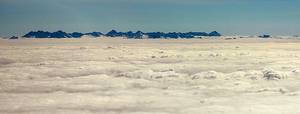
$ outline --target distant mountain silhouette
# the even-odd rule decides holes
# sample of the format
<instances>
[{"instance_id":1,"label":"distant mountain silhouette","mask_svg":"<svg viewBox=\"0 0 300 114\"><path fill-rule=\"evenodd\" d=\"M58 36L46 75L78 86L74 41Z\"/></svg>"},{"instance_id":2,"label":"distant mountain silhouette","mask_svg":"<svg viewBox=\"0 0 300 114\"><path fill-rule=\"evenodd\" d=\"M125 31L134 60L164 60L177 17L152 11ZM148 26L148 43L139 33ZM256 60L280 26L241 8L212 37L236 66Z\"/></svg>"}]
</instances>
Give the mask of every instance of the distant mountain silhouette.
<instances>
[{"instance_id":1,"label":"distant mountain silhouette","mask_svg":"<svg viewBox=\"0 0 300 114\"><path fill-rule=\"evenodd\" d=\"M83 36L85 34L77 32L74 32L70 34L73 38L79 38Z\"/></svg>"},{"instance_id":2,"label":"distant mountain silhouette","mask_svg":"<svg viewBox=\"0 0 300 114\"><path fill-rule=\"evenodd\" d=\"M51 33L50 36L50 38L71 38L73 37L69 34L60 30L59 31Z\"/></svg>"},{"instance_id":3,"label":"distant mountain silhouette","mask_svg":"<svg viewBox=\"0 0 300 114\"><path fill-rule=\"evenodd\" d=\"M18 37L14 36L13 36L8 39L18 39Z\"/></svg>"},{"instance_id":4,"label":"distant mountain silhouette","mask_svg":"<svg viewBox=\"0 0 300 114\"><path fill-rule=\"evenodd\" d=\"M271 38L271 35L261 35L258 37L263 38Z\"/></svg>"},{"instance_id":5,"label":"distant mountain silhouette","mask_svg":"<svg viewBox=\"0 0 300 114\"><path fill-rule=\"evenodd\" d=\"M105 36L112 37L121 37L132 38L141 39L144 35L144 33L140 31L135 32L135 33L131 31L125 32L117 32L116 30L112 30L105 35Z\"/></svg>"},{"instance_id":6,"label":"distant mountain silhouette","mask_svg":"<svg viewBox=\"0 0 300 114\"><path fill-rule=\"evenodd\" d=\"M112 30L106 34L106 36L113 37L118 37L122 36L122 33L120 32L115 31L117 30Z\"/></svg>"},{"instance_id":7,"label":"distant mountain silhouette","mask_svg":"<svg viewBox=\"0 0 300 114\"><path fill-rule=\"evenodd\" d=\"M90 33L86 33L83 35L87 35L95 37L99 37L105 34L101 33L102 32L92 32Z\"/></svg>"},{"instance_id":8,"label":"distant mountain silhouette","mask_svg":"<svg viewBox=\"0 0 300 114\"><path fill-rule=\"evenodd\" d=\"M71 33L67 33L60 30L55 32L41 31L32 31L24 35L23 37L28 38L79 38L83 36L83 35L87 35L95 37L100 37L98 36L104 35L100 32L96 32L86 33L75 32Z\"/></svg>"},{"instance_id":9,"label":"distant mountain silhouette","mask_svg":"<svg viewBox=\"0 0 300 114\"><path fill-rule=\"evenodd\" d=\"M52 33L45 31L47 32L42 31L38 31L34 32L36 31L32 31L30 32L23 36L23 37L30 38L50 38L51 34Z\"/></svg>"},{"instance_id":10,"label":"distant mountain silhouette","mask_svg":"<svg viewBox=\"0 0 300 114\"><path fill-rule=\"evenodd\" d=\"M28 38L79 38L85 35L87 35L95 37L105 36L110 37L122 37L138 39L147 38L154 38L152 39L159 38L193 38L201 36L221 36L221 34L216 31L214 31L208 34L209 33L203 32L189 32L185 33L177 32L170 32L166 33L162 32L151 32L145 33L141 31L134 32L130 31L126 32L119 32L115 30L112 30L110 31L106 34L104 34L100 32L82 33L79 32L67 33L60 30L55 32L41 31L32 31L24 35L23 37Z\"/></svg>"},{"instance_id":11,"label":"distant mountain silhouette","mask_svg":"<svg viewBox=\"0 0 300 114\"><path fill-rule=\"evenodd\" d=\"M71 38L73 37L69 34L60 30L52 33L47 31L46 32L42 31L32 31L23 36L23 37L30 38Z\"/></svg>"},{"instance_id":12,"label":"distant mountain silhouette","mask_svg":"<svg viewBox=\"0 0 300 114\"><path fill-rule=\"evenodd\" d=\"M209 32L208 36L221 36L221 34L216 31L214 31L210 33Z\"/></svg>"}]
</instances>

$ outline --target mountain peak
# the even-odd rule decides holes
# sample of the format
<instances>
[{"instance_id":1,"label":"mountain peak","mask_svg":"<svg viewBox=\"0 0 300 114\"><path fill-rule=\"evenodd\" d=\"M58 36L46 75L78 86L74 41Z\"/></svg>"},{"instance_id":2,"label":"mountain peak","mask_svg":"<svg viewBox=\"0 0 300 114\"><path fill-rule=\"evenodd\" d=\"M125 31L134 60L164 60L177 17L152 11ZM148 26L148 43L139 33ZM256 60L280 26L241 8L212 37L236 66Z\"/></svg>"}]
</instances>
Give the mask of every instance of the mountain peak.
<instances>
[{"instance_id":1,"label":"mountain peak","mask_svg":"<svg viewBox=\"0 0 300 114\"><path fill-rule=\"evenodd\" d=\"M221 34L216 31L210 32L209 34L205 32L189 32L185 33L181 32L170 32L166 33L162 32L151 32L145 33L141 31L131 32L133 31L123 32L119 32L113 29L114 30L112 30L105 34L103 34L100 32L82 33L79 32L67 33L61 30L59 30L55 32L41 31L42 30L35 31L31 31L23 36L23 37L28 38L79 38L83 36L83 35L87 35L95 37L99 37L103 35L105 36L112 37L119 37L134 38L139 39L147 37L148 38L197 38L200 36L221 36Z\"/></svg>"},{"instance_id":2,"label":"mountain peak","mask_svg":"<svg viewBox=\"0 0 300 114\"><path fill-rule=\"evenodd\" d=\"M216 31L212 31L212 32L207 35L209 36L221 36L221 34Z\"/></svg>"}]
</instances>

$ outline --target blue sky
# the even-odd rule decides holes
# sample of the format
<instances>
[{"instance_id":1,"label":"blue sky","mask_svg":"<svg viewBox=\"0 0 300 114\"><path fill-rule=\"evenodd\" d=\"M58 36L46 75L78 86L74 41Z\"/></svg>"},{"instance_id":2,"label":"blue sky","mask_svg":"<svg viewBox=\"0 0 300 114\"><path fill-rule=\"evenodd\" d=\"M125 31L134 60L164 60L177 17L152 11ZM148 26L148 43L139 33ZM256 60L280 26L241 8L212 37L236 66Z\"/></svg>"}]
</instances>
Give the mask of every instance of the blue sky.
<instances>
[{"instance_id":1,"label":"blue sky","mask_svg":"<svg viewBox=\"0 0 300 114\"><path fill-rule=\"evenodd\" d=\"M22 35L32 30L43 30L50 31L63 30L67 32L79 31L82 32L90 32L94 31L107 32L113 29L121 31L135 30L141 30L147 32L153 31L174 32L202 31L207 32L216 30L226 35L234 35L238 34L243 35L271 34L276 35L300 35L300 0L0 0L0 36L18 35Z\"/></svg>"}]
</instances>

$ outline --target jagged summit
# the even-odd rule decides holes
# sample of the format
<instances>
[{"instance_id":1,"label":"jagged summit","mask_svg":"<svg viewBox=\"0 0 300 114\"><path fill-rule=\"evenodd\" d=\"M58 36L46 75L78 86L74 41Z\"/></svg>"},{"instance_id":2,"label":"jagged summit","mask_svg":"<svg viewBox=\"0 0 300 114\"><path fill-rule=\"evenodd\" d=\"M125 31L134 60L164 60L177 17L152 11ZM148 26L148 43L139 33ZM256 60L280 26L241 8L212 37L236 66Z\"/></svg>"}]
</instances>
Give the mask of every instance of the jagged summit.
<instances>
[{"instance_id":1,"label":"jagged summit","mask_svg":"<svg viewBox=\"0 0 300 114\"><path fill-rule=\"evenodd\" d=\"M209 32L208 36L221 36L221 34L216 31L214 31L210 33Z\"/></svg>"},{"instance_id":2,"label":"jagged summit","mask_svg":"<svg viewBox=\"0 0 300 114\"><path fill-rule=\"evenodd\" d=\"M135 32L131 31L125 32L119 32L116 30L112 30L105 34L104 34L100 32L82 33L79 32L67 33L61 30L54 32L42 31L38 30L40 31L32 31L24 35L23 37L28 38L79 38L85 35L87 35L95 37L105 36L110 37L122 37L139 39L146 38L195 38L201 36L221 36L221 34L216 31L214 31L208 34L209 33L203 32L188 32L184 33L180 32L170 32L166 33L162 32L151 32L145 33L141 31L137 31Z\"/></svg>"},{"instance_id":3,"label":"jagged summit","mask_svg":"<svg viewBox=\"0 0 300 114\"><path fill-rule=\"evenodd\" d=\"M122 33L120 32L115 31L117 30L112 30L105 35L111 37L116 37L121 36Z\"/></svg>"},{"instance_id":4,"label":"jagged summit","mask_svg":"<svg viewBox=\"0 0 300 114\"><path fill-rule=\"evenodd\" d=\"M67 33L62 31L63 30L59 30L59 31L54 32L50 34L50 38L72 38L72 36L71 35Z\"/></svg>"},{"instance_id":5,"label":"jagged summit","mask_svg":"<svg viewBox=\"0 0 300 114\"><path fill-rule=\"evenodd\" d=\"M99 37L105 34L101 33L102 32L92 32L90 33L86 33L83 35L87 35L95 37Z\"/></svg>"},{"instance_id":6,"label":"jagged summit","mask_svg":"<svg viewBox=\"0 0 300 114\"><path fill-rule=\"evenodd\" d=\"M70 33L63 32L62 30L59 30L55 32L42 31L38 30L40 31L32 31L24 35L23 37L28 38L79 38L83 36L83 35L87 35L95 37L99 37L103 35L101 32L97 32L85 33L76 32Z\"/></svg>"},{"instance_id":7,"label":"jagged summit","mask_svg":"<svg viewBox=\"0 0 300 114\"><path fill-rule=\"evenodd\" d=\"M30 31L30 32L23 36L23 37L30 38L49 38L51 33L46 31L45 32L43 31Z\"/></svg>"}]
</instances>

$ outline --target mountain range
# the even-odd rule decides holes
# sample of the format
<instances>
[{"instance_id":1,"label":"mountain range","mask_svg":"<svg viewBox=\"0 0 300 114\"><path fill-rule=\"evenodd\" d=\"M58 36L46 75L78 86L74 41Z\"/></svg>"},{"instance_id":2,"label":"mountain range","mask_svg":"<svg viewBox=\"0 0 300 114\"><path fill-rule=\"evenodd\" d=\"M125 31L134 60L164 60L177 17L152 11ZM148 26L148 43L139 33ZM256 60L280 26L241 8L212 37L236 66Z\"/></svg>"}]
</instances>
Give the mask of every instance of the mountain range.
<instances>
[{"instance_id":1,"label":"mountain range","mask_svg":"<svg viewBox=\"0 0 300 114\"><path fill-rule=\"evenodd\" d=\"M111 31L105 34L104 34L100 32L80 33L80 32L67 33L63 31L60 30L55 32L42 31L38 30L40 31L32 31L24 35L23 37L28 38L80 38L85 35L96 37L104 36L111 37L122 37L138 39L147 38L194 38L204 36L221 36L221 34L216 31L210 32L211 33L201 32L188 32L184 33L180 32L170 32L166 33L162 32L149 32L145 33L141 31L134 32L130 31L126 32L119 32L115 30L111 30Z\"/></svg>"}]
</instances>

